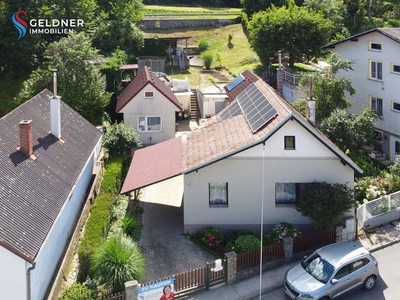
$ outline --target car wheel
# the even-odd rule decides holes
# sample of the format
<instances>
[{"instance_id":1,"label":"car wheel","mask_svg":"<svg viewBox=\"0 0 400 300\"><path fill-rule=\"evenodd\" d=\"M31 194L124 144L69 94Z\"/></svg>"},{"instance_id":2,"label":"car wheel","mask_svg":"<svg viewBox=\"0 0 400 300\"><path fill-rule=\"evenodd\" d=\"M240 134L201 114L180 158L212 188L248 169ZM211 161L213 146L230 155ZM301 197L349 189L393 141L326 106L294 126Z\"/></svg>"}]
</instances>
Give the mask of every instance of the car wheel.
<instances>
[{"instance_id":1,"label":"car wheel","mask_svg":"<svg viewBox=\"0 0 400 300\"><path fill-rule=\"evenodd\" d=\"M366 278L364 282L364 289L366 290L370 290L374 287L376 279L374 276L370 276Z\"/></svg>"},{"instance_id":2,"label":"car wheel","mask_svg":"<svg viewBox=\"0 0 400 300\"><path fill-rule=\"evenodd\" d=\"M329 298L327 297L323 297L323 298L318 299L320 300L329 300Z\"/></svg>"}]
</instances>

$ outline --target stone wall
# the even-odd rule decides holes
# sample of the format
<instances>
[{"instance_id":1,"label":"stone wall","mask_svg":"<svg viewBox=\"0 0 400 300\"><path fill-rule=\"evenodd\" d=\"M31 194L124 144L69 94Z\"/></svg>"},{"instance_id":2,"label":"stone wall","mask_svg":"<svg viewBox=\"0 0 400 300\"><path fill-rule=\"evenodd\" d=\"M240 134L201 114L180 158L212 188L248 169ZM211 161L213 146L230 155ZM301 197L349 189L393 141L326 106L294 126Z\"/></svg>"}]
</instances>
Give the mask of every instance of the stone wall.
<instances>
[{"instance_id":1,"label":"stone wall","mask_svg":"<svg viewBox=\"0 0 400 300\"><path fill-rule=\"evenodd\" d=\"M217 27L229 25L235 23L235 21L230 19L196 19L194 20L143 20L137 25L143 30L164 30L180 28L189 28L210 27Z\"/></svg>"}]
</instances>

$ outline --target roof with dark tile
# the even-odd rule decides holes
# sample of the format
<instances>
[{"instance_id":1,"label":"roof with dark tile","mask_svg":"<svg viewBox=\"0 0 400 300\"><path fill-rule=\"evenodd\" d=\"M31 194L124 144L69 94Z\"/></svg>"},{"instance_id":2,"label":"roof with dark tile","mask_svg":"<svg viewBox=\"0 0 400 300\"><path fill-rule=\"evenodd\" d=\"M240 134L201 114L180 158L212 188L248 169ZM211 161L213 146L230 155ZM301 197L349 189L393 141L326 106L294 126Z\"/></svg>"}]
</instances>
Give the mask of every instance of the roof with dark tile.
<instances>
[{"instance_id":1,"label":"roof with dark tile","mask_svg":"<svg viewBox=\"0 0 400 300\"><path fill-rule=\"evenodd\" d=\"M118 98L116 108L116 112L118 113L141 91L149 84L151 85L163 95L173 104L177 107L178 110L183 110L181 105L177 98L170 88L145 66L127 86L121 93Z\"/></svg>"},{"instance_id":2,"label":"roof with dark tile","mask_svg":"<svg viewBox=\"0 0 400 300\"><path fill-rule=\"evenodd\" d=\"M226 86L224 86L224 88L228 97L228 102L233 102L240 93L250 85L255 82L259 80L260 78L255 75L255 74L248 70L243 71L241 74L244 78L245 79L230 91L228 90Z\"/></svg>"},{"instance_id":3,"label":"roof with dark tile","mask_svg":"<svg viewBox=\"0 0 400 300\"><path fill-rule=\"evenodd\" d=\"M328 44L320 48L324 49L327 48L331 48L338 44L354 39L361 36L366 35L373 32L378 32L399 43L400 43L400 27L395 27L397 28L376 28L365 31L354 35L339 41Z\"/></svg>"},{"instance_id":4,"label":"roof with dark tile","mask_svg":"<svg viewBox=\"0 0 400 300\"><path fill-rule=\"evenodd\" d=\"M66 143L61 143L50 133L50 100L52 92L45 90L40 93L0 119L0 241L32 260L34 260L78 178L101 136L102 133L61 100L61 134ZM19 124L21 120L32 120L32 131L35 160L30 159L16 149L20 143Z\"/></svg>"},{"instance_id":5,"label":"roof with dark tile","mask_svg":"<svg viewBox=\"0 0 400 300\"><path fill-rule=\"evenodd\" d=\"M124 188L120 193L125 193L150 184L161 181L161 176L158 170L167 168L171 162L169 156L159 155L156 159L157 153L181 153L180 162L180 172L177 167L173 172L168 172L168 178L181 174L186 174L206 166L264 142L264 141L292 118L296 120L321 142L356 171L361 172L363 171L335 145L318 130L312 125L270 86L261 80L253 82L265 96L277 111L277 115L269 121L264 124L257 132L253 133L243 113L233 116L221 121L219 116L235 102L233 102L217 115L206 120L201 127L180 137L157 145L157 151L151 151L146 148L140 151L140 156L135 154L132 160L131 169L139 170L140 164L145 164L146 168L137 173L128 174L124 184ZM139 182L139 177L147 178L146 182L142 183ZM178 157L174 156L174 164L178 162ZM138 179L127 178L130 176L137 176Z\"/></svg>"}]
</instances>

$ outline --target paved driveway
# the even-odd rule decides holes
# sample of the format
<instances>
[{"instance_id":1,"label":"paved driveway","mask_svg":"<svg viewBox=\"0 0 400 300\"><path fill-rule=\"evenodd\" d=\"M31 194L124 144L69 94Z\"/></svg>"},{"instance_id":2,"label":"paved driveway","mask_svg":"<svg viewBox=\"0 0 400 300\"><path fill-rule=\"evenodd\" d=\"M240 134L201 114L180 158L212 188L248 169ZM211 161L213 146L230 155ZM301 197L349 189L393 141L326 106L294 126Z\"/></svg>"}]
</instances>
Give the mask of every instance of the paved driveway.
<instances>
[{"instance_id":1,"label":"paved driveway","mask_svg":"<svg viewBox=\"0 0 400 300\"><path fill-rule=\"evenodd\" d=\"M141 284L156 280L196 268L205 266L206 262L212 261L216 259L213 255L208 252L201 249L186 238L183 234L183 211L182 207L183 183L183 177L181 176L147 187L143 189L141 199L144 208L143 217L143 227L141 241L141 247L145 260L145 277L141 280Z\"/></svg>"}]
</instances>

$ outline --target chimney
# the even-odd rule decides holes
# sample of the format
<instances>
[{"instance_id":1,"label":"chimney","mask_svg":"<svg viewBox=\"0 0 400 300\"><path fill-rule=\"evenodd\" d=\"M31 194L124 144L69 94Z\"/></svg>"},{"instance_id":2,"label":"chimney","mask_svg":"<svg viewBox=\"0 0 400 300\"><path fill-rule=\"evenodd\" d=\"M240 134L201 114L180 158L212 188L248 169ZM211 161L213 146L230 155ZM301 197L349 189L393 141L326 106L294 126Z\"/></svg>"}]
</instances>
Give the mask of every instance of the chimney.
<instances>
[{"instance_id":1,"label":"chimney","mask_svg":"<svg viewBox=\"0 0 400 300\"><path fill-rule=\"evenodd\" d=\"M306 117L309 122L313 125L315 126L316 116L316 102L313 98L312 91L313 93L313 78L314 77L310 76L310 81L309 85L310 87L309 94L309 98L306 98Z\"/></svg>"},{"instance_id":2,"label":"chimney","mask_svg":"<svg viewBox=\"0 0 400 300\"><path fill-rule=\"evenodd\" d=\"M53 75L53 96L50 100L50 112L51 130L51 134L52 134L58 139L62 138L61 137L61 122L60 103L60 99L57 95L57 77L56 70L54 70Z\"/></svg>"},{"instance_id":3,"label":"chimney","mask_svg":"<svg viewBox=\"0 0 400 300\"><path fill-rule=\"evenodd\" d=\"M33 152L32 130L32 120L24 120L19 123L20 133L20 147L19 149L25 156L30 157Z\"/></svg>"},{"instance_id":4,"label":"chimney","mask_svg":"<svg viewBox=\"0 0 400 300\"><path fill-rule=\"evenodd\" d=\"M278 52L278 56L279 66L277 72L277 89L279 94L282 95L283 93L283 75L284 77L282 66L282 55L280 49Z\"/></svg>"}]
</instances>

